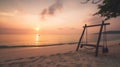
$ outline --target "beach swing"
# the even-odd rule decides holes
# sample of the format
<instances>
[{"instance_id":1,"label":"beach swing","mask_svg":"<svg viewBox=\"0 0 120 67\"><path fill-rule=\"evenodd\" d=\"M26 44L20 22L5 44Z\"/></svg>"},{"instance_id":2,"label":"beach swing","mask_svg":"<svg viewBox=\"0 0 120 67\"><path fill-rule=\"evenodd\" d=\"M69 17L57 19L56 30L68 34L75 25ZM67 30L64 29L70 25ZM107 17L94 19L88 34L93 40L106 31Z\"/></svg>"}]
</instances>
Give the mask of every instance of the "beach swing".
<instances>
[{"instance_id":1,"label":"beach swing","mask_svg":"<svg viewBox=\"0 0 120 67\"><path fill-rule=\"evenodd\" d=\"M95 55L96 56L98 56L98 51L99 47L103 47L102 52L104 53L108 53L107 40L106 27L106 25L110 25L110 23L104 23L104 21L102 21L102 24L92 25L88 25L88 27L86 23L85 26L82 27L84 28L78 43L78 45L76 49L77 52L80 46L82 48L84 46L91 46L96 48ZM99 34L98 37L97 43L95 44L88 44L88 40L87 37L88 33L87 35L88 31L87 33L87 28L92 27L97 27L95 26L100 26L100 30L98 34ZM86 41L85 45L83 42L82 44L83 37L85 34L86 31L86 38L85 41L86 39L85 43ZM101 41L101 37L104 37L102 38L103 40L103 46L99 45L100 41Z\"/></svg>"}]
</instances>

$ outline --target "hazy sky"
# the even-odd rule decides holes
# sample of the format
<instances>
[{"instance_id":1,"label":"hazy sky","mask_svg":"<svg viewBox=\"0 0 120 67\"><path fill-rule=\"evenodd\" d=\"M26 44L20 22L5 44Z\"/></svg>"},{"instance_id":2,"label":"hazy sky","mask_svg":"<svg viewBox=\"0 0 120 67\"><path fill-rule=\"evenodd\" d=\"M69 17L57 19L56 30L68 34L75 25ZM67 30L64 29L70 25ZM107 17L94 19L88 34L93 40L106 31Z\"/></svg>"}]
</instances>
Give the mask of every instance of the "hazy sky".
<instances>
[{"instance_id":1,"label":"hazy sky","mask_svg":"<svg viewBox=\"0 0 120 67\"><path fill-rule=\"evenodd\" d=\"M102 19L101 17L97 16L92 16L98 9L97 10L97 5L89 3L85 4L81 4L80 2L84 0L0 0L0 33L35 33L36 31L35 29L39 27L40 28L39 31L40 34L78 34L81 32L83 24L94 24L101 23ZM109 22L112 24L107 28L110 30L119 30L120 28L120 23L119 21L120 17L113 19L105 22Z\"/></svg>"}]
</instances>

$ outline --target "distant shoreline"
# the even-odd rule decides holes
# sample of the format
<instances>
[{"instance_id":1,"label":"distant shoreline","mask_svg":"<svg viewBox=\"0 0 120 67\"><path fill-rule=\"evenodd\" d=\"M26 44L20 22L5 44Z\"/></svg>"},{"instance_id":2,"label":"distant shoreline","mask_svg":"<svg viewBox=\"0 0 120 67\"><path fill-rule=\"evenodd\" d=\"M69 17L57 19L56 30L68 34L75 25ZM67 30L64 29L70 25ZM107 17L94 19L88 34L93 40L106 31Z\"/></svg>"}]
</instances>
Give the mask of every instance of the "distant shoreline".
<instances>
[{"instance_id":1,"label":"distant shoreline","mask_svg":"<svg viewBox=\"0 0 120 67\"><path fill-rule=\"evenodd\" d=\"M0 49L9 48L18 48L31 47L43 47L54 46L58 46L67 44L72 45L73 44L77 44L79 42L73 42L69 43L63 43L55 44L43 45L25 45L13 46L3 46L5 45L1 46L0 45Z\"/></svg>"},{"instance_id":2,"label":"distant shoreline","mask_svg":"<svg viewBox=\"0 0 120 67\"><path fill-rule=\"evenodd\" d=\"M104 33L109 34L120 34L120 31L105 31L107 32L102 32L104 35ZM93 33L96 34L100 34L98 33Z\"/></svg>"}]
</instances>

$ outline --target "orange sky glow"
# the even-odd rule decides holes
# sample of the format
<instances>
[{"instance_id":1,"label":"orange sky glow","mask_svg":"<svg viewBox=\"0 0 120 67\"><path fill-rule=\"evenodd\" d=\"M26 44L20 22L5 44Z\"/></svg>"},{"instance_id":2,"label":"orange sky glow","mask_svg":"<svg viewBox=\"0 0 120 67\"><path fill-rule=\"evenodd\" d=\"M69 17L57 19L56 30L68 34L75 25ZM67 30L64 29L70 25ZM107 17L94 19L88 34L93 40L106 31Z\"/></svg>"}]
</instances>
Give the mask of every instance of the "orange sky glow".
<instances>
[{"instance_id":1,"label":"orange sky glow","mask_svg":"<svg viewBox=\"0 0 120 67\"><path fill-rule=\"evenodd\" d=\"M93 16L93 15L98 9L97 10L97 5L89 3L87 4L83 4L79 3L82 1L78 0L0 0L0 34L19 33L17 34L26 33L36 33L36 31L39 31L40 34L78 34L81 32L83 24L97 24L101 22L102 20L102 18L98 16ZM117 24L111 24L110 28L114 30L115 29L119 30L119 23L116 21L119 21L119 18L115 19L113 19L106 22L115 23Z\"/></svg>"}]
</instances>

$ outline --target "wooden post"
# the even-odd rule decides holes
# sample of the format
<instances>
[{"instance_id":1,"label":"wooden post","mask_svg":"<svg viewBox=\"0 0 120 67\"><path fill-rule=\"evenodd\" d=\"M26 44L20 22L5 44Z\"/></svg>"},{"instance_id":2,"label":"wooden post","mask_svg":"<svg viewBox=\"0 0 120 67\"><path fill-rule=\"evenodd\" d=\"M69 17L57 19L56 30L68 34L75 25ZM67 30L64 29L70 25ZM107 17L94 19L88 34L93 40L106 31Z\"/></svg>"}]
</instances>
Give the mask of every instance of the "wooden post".
<instances>
[{"instance_id":1,"label":"wooden post","mask_svg":"<svg viewBox=\"0 0 120 67\"><path fill-rule=\"evenodd\" d=\"M99 34L97 43L96 47L96 51L95 56L99 56L98 55L99 43L100 43L102 32L104 24L104 21L102 21L102 22Z\"/></svg>"},{"instance_id":2,"label":"wooden post","mask_svg":"<svg viewBox=\"0 0 120 67\"><path fill-rule=\"evenodd\" d=\"M79 40L78 45L76 49L76 51L78 51L80 44L82 47L81 42L85 31L86 25L85 23L85 26L81 36Z\"/></svg>"}]
</instances>

